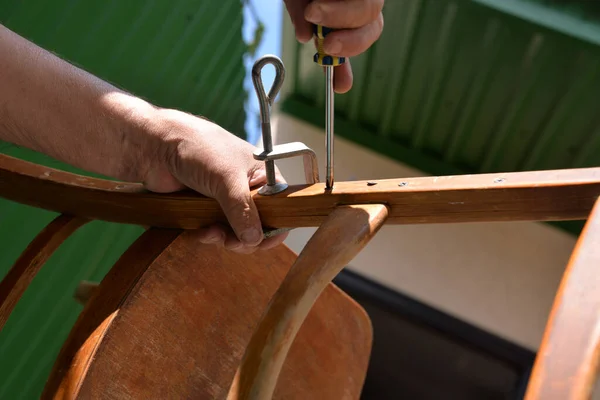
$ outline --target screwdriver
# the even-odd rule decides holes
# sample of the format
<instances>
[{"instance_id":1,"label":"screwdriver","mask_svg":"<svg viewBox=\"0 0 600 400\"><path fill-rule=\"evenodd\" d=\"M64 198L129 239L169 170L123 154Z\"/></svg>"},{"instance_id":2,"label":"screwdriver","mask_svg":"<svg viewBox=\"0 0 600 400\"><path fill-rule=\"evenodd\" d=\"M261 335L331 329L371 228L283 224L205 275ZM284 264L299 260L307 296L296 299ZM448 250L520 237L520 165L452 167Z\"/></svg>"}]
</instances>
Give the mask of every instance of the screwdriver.
<instances>
[{"instance_id":1,"label":"screwdriver","mask_svg":"<svg viewBox=\"0 0 600 400\"><path fill-rule=\"evenodd\" d=\"M313 32L316 36L317 40L317 52L314 56L314 62L325 68L325 81L326 86L325 90L326 96L326 124L325 128L326 138L326 189L330 191L333 187L334 181L333 152L334 118L334 97L333 80L334 68L345 63L345 58L341 57L333 56L326 54L323 48L324 39L330 33L334 31L333 29L313 24Z\"/></svg>"}]
</instances>

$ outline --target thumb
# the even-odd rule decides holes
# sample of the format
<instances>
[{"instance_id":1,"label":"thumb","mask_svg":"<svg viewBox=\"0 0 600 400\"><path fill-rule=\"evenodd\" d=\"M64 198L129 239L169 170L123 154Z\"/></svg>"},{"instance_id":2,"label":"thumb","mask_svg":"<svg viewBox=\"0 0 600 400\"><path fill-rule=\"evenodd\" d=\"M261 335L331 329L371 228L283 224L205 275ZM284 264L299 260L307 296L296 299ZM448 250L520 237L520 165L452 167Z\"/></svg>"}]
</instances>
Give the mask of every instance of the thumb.
<instances>
[{"instance_id":1,"label":"thumb","mask_svg":"<svg viewBox=\"0 0 600 400\"><path fill-rule=\"evenodd\" d=\"M296 35L296 39L302 43L307 43L312 37L312 25L305 18L305 10L310 1L311 0L284 0L288 13L295 28Z\"/></svg>"},{"instance_id":2,"label":"thumb","mask_svg":"<svg viewBox=\"0 0 600 400\"><path fill-rule=\"evenodd\" d=\"M261 222L257 208L251 196L248 181L246 174L237 174L226 176L219 187L215 196L227 218L230 225L238 239L246 246L257 246L263 240L263 234Z\"/></svg>"}]
</instances>

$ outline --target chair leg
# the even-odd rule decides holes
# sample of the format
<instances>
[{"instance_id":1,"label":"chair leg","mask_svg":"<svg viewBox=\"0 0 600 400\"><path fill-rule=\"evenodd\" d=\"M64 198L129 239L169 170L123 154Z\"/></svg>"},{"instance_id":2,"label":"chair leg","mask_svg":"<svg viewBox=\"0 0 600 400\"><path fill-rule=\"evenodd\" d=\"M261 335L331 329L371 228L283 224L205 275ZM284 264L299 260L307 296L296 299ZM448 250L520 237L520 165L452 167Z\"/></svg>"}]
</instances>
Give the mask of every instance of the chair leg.
<instances>
[{"instance_id":1,"label":"chair leg","mask_svg":"<svg viewBox=\"0 0 600 400\"><path fill-rule=\"evenodd\" d=\"M322 291L331 281L364 247L378 231L389 215L386 205L370 204L364 205L343 206L334 210L309 241L286 276L280 287L271 300L247 348L239 370L229 395L229 400L256 399L271 399L282 367L288 352L305 318Z\"/></svg>"}]
</instances>

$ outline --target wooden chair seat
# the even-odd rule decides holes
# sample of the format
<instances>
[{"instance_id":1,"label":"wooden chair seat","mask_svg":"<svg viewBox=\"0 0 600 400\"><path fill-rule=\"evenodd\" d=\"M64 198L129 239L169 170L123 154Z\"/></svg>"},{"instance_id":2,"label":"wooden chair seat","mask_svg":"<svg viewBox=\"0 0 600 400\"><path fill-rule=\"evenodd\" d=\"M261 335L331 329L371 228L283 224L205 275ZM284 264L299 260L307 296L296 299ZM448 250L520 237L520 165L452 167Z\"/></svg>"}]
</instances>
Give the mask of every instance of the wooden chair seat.
<instances>
[{"instance_id":1,"label":"wooden chair seat","mask_svg":"<svg viewBox=\"0 0 600 400\"><path fill-rule=\"evenodd\" d=\"M258 320L296 258L295 254L283 245L266 254L239 255L214 246L199 243L192 232L152 230L146 232L123 256L109 273L85 308L66 342L47 386L44 398L127 399L223 399L227 397L245 350ZM372 334L369 319L362 309L331 283L322 293L299 331L282 370L274 398L287 399L355 399L359 397L369 358ZM141 255L165 247L148 263L151 256Z\"/></svg>"}]
</instances>

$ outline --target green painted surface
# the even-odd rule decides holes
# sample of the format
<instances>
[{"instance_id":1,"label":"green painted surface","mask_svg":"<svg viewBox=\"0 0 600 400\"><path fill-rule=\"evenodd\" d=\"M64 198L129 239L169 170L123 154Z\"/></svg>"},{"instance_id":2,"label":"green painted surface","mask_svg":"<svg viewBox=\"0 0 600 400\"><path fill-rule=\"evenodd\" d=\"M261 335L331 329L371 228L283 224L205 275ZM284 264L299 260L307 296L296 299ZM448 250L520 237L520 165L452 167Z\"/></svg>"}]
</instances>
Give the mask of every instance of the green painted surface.
<instances>
[{"instance_id":1,"label":"green painted surface","mask_svg":"<svg viewBox=\"0 0 600 400\"><path fill-rule=\"evenodd\" d=\"M477 173L588 167L600 166L600 119L597 97L600 92L600 24L589 10L561 5L559 0L466 0L404 0L385 2L385 29L380 39L369 51L352 59L355 84L349 93L336 96L336 134L342 136L432 174ZM289 39L283 45L297 50L288 52L283 61L291 68L290 79L294 84L283 106L284 111L311 122L324 129L324 85L322 71L312 62L313 44L299 45ZM577 234L582 224L561 224Z\"/></svg>"},{"instance_id":2,"label":"green painted surface","mask_svg":"<svg viewBox=\"0 0 600 400\"><path fill-rule=\"evenodd\" d=\"M247 48L242 38L243 9L241 0L145 1L139 0L79 1L75 0L29 1L0 0L0 22L34 42L89 71L158 105L178 108L192 113L204 115L234 133L244 137L246 95L243 85L245 74L243 58ZM31 399L38 398L57 354L81 309L72 297L78 282L82 280L99 281L123 252L142 232L142 228L96 221L84 227L66 241L43 268L23 297L0 335L0 399ZM0 277L4 275L32 239L56 214L24 206L0 199ZM39 154L0 142L0 152L56 168L82 172Z\"/></svg>"}]
</instances>

